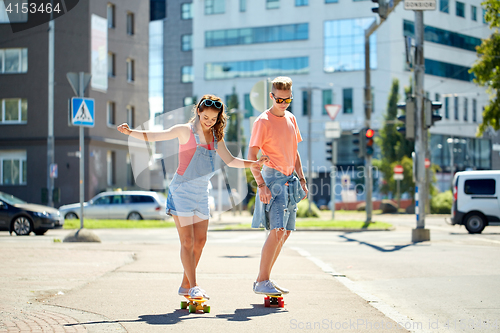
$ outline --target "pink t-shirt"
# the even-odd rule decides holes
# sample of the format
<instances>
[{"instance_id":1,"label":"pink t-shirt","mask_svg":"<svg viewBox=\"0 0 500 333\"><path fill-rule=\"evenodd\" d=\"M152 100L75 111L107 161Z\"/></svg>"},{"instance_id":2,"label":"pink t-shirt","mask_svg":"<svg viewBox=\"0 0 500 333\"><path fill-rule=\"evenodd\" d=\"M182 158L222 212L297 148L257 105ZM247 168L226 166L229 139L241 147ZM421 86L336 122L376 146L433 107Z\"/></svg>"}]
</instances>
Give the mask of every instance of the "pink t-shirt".
<instances>
[{"instance_id":1,"label":"pink t-shirt","mask_svg":"<svg viewBox=\"0 0 500 333\"><path fill-rule=\"evenodd\" d=\"M196 151L197 147L195 137L192 131L190 137L186 144L179 144L179 165L177 171L178 175L183 175L185 171L190 163ZM205 148L209 150L215 150L213 140L209 145L200 144L200 146Z\"/></svg>"},{"instance_id":2,"label":"pink t-shirt","mask_svg":"<svg viewBox=\"0 0 500 333\"><path fill-rule=\"evenodd\" d=\"M256 120L253 126L249 147L258 147L262 150L262 154L269 156L270 161L265 163L267 166L277 170L288 176L292 174L295 168L297 152L297 145L302 139L295 117L291 112L286 111L283 117L274 116L268 109L260 115Z\"/></svg>"}]
</instances>

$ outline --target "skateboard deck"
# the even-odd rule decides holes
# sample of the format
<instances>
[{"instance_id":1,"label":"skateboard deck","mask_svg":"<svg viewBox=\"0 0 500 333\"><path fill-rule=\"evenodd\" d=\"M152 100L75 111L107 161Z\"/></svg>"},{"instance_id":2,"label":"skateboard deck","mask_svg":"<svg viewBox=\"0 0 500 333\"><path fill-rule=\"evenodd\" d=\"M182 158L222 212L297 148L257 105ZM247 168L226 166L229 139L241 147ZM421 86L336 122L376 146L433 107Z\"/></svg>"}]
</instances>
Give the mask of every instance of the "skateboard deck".
<instances>
[{"instance_id":1,"label":"skateboard deck","mask_svg":"<svg viewBox=\"0 0 500 333\"><path fill-rule=\"evenodd\" d=\"M264 303L265 307L279 307L283 308L284 306L284 300L282 295L266 295L264 299Z\"/></svg>"},{"instance_id":2,"label":"skateboard deck","mask_svg":"<svg viewBox=\"0 0 500 333\"><path fill-rule=\"evenodd\" d=\"M199 310L204 312L205 313L209 313L210 311L210 306L203 304L209 299L203 298L192 298L188 295L184 295L184 297L188 300L186 301L181 301L181 309L188 309L190 313L194 313Z\"/></svg>"}]
</instances>

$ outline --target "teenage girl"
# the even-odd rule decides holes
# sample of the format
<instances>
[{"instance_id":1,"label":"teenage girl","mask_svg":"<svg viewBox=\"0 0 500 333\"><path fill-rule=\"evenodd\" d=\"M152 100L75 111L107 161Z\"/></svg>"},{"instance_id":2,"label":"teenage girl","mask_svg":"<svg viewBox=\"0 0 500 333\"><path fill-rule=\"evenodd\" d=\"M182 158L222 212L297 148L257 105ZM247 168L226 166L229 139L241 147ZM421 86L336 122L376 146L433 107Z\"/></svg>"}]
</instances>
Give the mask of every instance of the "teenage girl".
<instances>
[{"instance_id":1,"label":"teenage girl","mask_svg":"<svg viewBox=\"0 0 500 333\"><path fill-rule=\"evenodd\" d=\"M169 191L167 201L167 213L173 216L179 234L181 246L180 255L184 270L184 275L179 291L179 295L188 295L193 298L209 298L206 292L198 286L196 279L196 268L206 241L209 216L208 190L210 179L215 174L215 154L217 153L229 167L240 168L247 168L260 165L269 160L267 156L262 156L258 161L246 160L234 157L228 150L224 141L224 132L227 118L224 105L219 97L212 95L204 95L193 109L194 117L186 124L176 125L168 129L160 131L143 131L133 130L125 123L118 126L118 131L138 139L148 141L159 141L175 139L179 139L179 166L169 186Z\"/></svg>"}]
</instances>

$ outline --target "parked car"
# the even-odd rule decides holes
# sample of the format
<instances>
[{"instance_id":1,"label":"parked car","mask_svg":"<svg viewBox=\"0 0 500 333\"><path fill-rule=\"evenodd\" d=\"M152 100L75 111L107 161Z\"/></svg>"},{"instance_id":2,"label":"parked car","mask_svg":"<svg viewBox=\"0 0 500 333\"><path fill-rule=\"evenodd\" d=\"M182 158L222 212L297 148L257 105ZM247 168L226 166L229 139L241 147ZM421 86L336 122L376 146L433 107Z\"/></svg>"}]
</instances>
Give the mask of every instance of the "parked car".
<instances>
[{"instance_id":1,"label":"parked car","mask_svg":"<svg viewBox=\"0 0 500 333\"><path fill-rule=\"evenodd\" d=\"M41 235L45 234L47 230L62 228L63 224L63 220L58 210L51 207L28 203L12 195L0 192L0 230L9 231L10 234L14 233L21 236L28 235L33 232L37 235Z\"/></svg>"},{"instance_id":2,"label":"parked car","mask_svg":"<svg viewBox=\"0 0 500 333\"><path fill-rule=\"evenodd\" d=\"M454 178L452 213L451 223L456 224L464 225L469 233L481 233L486 226L491 225L500 225L500 170L495 171L473 171L457 172Z\"/></svg>"},{"instance_id":3,"label":"parked car","mask_svg":"<svg viewBox=\"0 0 500 333\"><path fill-rule=\"evenodd\" d=\"M148 191L115 191L111 192L104 192L97 195L88 202L84 202L84 217L98 219L127 219L131 220L152 219L164 219L166 216L166 201L164 197L156 192ZM59 210L64 219L79 219L80 213L80 203L59 206Z\"/></svg>"}]
</instances>

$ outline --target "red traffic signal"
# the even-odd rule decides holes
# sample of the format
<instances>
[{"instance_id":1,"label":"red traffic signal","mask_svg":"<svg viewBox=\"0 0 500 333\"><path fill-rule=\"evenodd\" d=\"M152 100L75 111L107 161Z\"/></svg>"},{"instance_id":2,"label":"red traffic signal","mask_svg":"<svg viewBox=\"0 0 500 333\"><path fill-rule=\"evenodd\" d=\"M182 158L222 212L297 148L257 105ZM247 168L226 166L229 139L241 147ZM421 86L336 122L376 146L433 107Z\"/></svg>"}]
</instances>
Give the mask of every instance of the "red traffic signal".
<instances>
[{"instance_id":1,"label":"red traffic signal","mask_svg":"<svg viewBox=\"0 0 500 333\"><path fill-rule=\"evenodd\" d=\"M373 155L374 151L373 145L374 143L374 139L373 139L375 132L373 129L367 128L365 131L365 135L366 141L365 139L366 145L366 155L369 156Z\"/></svg>"},{"instance_id":2,"label":"red traffic signal","mask_svg":"<svg viewBox=\"0 0 500 333\"><path fill-rule=\"evenodd\" d=\"M367 129L366 132L366 138L370 139L373 138L373 137L375 133L373 129Z\"/></svg>"}]
</instances>

